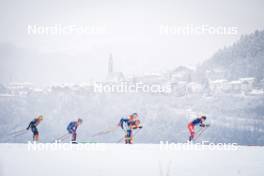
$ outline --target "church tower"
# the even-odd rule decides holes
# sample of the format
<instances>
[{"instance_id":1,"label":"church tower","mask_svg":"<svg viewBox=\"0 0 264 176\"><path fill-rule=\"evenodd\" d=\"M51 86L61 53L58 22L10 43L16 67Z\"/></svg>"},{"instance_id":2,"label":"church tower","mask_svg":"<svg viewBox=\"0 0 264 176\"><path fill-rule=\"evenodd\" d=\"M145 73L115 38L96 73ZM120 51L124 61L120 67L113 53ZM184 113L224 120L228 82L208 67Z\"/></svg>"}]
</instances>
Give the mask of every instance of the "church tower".
<instances>
[{"instance_id":1,"label":"church tower","mask_svg":"<svg viewBox=\"0 0 264 176\"><path fill-rule=\"evenodd\" d=\"M109 74L113 73L114 69L113 71L113 58L111 53L109 58L108 65L108 74Z\"/></svg>"}]
</instances>

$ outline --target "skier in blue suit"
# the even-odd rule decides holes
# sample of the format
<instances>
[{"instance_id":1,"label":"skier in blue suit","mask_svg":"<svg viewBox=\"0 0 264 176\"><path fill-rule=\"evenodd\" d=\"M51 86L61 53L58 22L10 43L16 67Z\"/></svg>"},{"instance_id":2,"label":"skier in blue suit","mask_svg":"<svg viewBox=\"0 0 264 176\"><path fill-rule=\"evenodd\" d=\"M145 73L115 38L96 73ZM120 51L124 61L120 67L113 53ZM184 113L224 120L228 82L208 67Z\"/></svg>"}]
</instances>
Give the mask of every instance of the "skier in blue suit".
<instances>
[{"instance_id":1,"label":"skier in blue suit","mask_svg":"<svg viewBox=\"0 0 264 176\"><path fill-rule=\"evenodd\" d=\"M68 126L67 125L67 129L68 133L72 135L72 142L76 142L77 135L77 131L76 133L78 127L82 124L83 120L79 118L77 121L74 121L70 122Z\"/></svg>"}]
</instances>

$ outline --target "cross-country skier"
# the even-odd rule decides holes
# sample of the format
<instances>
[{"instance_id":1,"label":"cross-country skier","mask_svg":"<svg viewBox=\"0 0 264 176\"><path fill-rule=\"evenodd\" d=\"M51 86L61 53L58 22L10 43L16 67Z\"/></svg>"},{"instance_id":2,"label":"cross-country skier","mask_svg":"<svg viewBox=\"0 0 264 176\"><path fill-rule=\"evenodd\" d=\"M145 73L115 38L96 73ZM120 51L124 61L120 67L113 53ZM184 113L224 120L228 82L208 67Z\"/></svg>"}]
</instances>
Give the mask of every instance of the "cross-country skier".
<instances>
[{"instance_id":1,"label":"cross-country skier","mask_svg":"<svg viewBox=\"0 0 264 176\"><path fill-rule=\"evenodd\" d=\"M72 143L76 143L77 134L76 132L78 127L82 124L83 120L80 118L78 118L77 121L74 121L70 122L68 126L67 125L67 129L68 133L72 135Z\"/></svg>"},{"instance_id":2,"label":"cross-country skier","mask_svg":"<svg viewBox=\"0 0 264 176\"><path fill-rule=\"evenodd\" d=\"M142 126L141 124L140 126L140 122L138 118L138 114L136 113L134 113L132 114L127 117L125 117L121 118L120 123L119 121L119 125L124 131L125 129L126 134L125 135L125 143L128 144L133 144L133 130L136 129L140 128L141 130Z\"/></svg>"},{"instance_id":3,"label":"cross-country skier","mask_svg":"<svg viewBox=\"0 0 264 176\"><path fill-rule=\"evenodd\" d=\"M39 116L31 121L26 129L29 130L30 128L33 134L33 141L39 141L39 133L37 127L42 120L43 120L43 116L41 115L39 115Z\"/></svg>"},{"instance_id":4,"label":"cross-country skier","mask_svg":"<svg viewBox=\"0 0 264 176\"><path fill-rule=\"evenodd\" d=\"M193 139L195 135L195 126L196 126L200 125L198 126L203 127L209 126L204 123L206 119L206 116L202 116L199 118L197 118L192 121L188 123L188 129L190 134L189 141L193 140Z\"/></svg>"}]
</instances>

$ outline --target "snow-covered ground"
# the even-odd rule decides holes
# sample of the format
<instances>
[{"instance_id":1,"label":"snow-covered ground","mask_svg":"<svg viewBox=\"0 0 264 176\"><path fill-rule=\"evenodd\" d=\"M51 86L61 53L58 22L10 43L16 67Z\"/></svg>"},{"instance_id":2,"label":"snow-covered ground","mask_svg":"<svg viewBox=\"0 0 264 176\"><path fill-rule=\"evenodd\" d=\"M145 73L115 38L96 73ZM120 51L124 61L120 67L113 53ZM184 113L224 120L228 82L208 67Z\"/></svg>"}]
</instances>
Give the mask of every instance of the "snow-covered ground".
<instances>
[{"instance_id":1,"label":"snow-covered ground","mask_svg":"<svg viewBox=\"0 0 264 176\"><path fill-rule=\"evenodd\" d=\"M260 176L264 175L263 162L264 164L264 147L246 146L240 146L235 150L228 151L226 150L210 150L208 146L200 146L199 151L192 149L178 149L174 147L169 150L165 150L158 144L136 144L132 145L116 144L80 144L76 145L66 144L61 144L57 146L52 146L45 144L40 144L35 148L26 144L0 144L0 176L57 176L61 175L66 176L153 176L207 176L221 176L225 175L232 176L236 175L243 176Z\"/></svg>"}]
</instances>

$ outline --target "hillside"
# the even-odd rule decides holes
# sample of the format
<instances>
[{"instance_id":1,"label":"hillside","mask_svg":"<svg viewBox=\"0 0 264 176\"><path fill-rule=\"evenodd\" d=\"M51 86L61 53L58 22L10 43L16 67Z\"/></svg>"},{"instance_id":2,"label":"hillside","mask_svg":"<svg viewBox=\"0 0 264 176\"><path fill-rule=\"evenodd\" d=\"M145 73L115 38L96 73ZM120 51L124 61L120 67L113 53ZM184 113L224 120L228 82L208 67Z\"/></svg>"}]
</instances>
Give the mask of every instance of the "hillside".
<instances>
[{"instance_id":1,"label":"hillside","mask_svg":"<svg viewBox=\"0 0 264 176\"><path fill-rule=\"evenodd\" d=\"M216 53L208 60L203 63L198 70L208 71L210 74L217 74L217 78L220 79L235 80L244 77L254 77L258 80L264 79L264 31L256 31L249 35L242 36L239 41L238 41L231 46L220 50Z\"/></svg>"}]
</instances>

